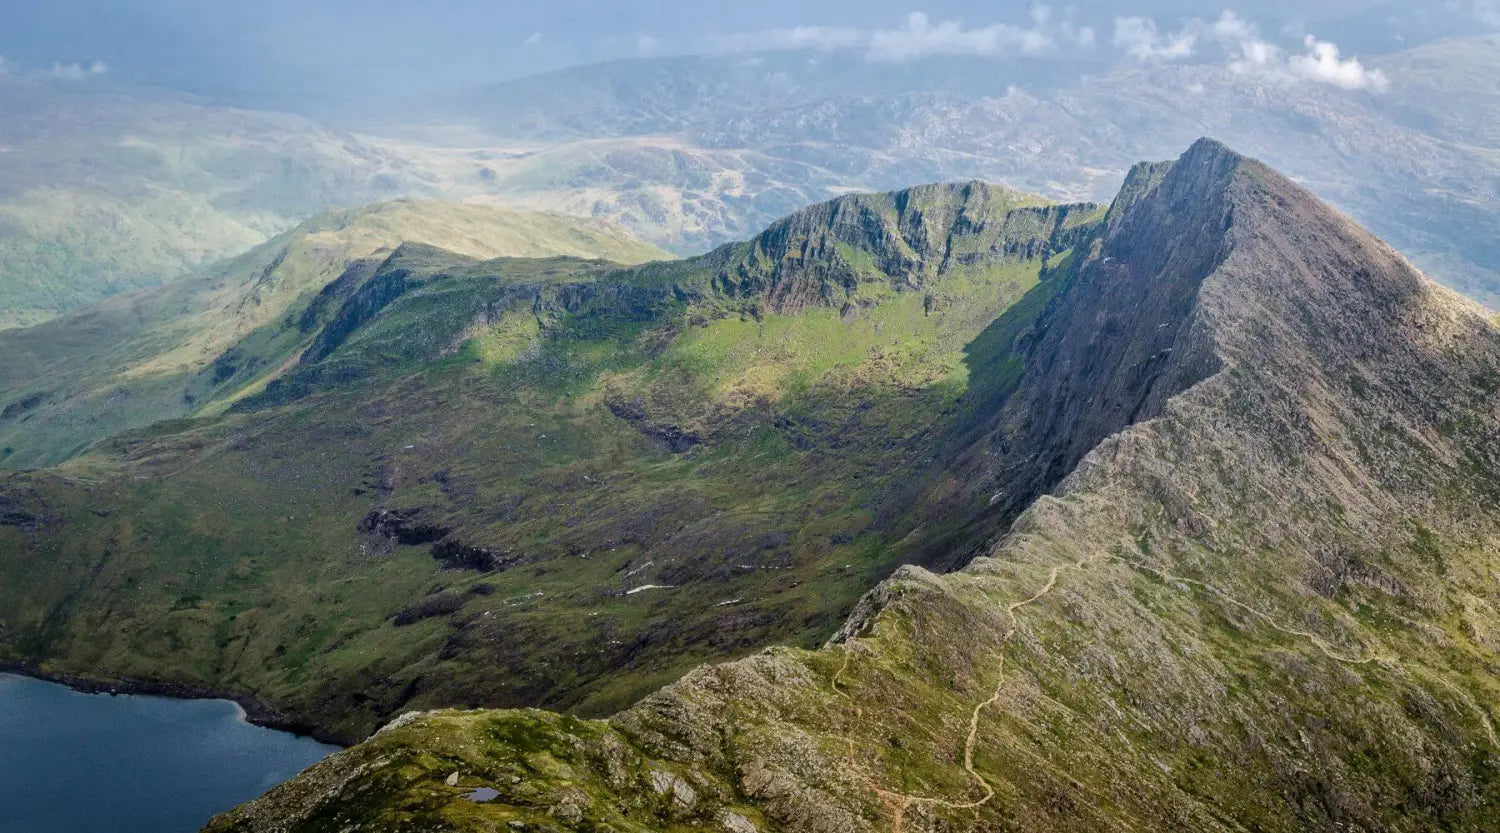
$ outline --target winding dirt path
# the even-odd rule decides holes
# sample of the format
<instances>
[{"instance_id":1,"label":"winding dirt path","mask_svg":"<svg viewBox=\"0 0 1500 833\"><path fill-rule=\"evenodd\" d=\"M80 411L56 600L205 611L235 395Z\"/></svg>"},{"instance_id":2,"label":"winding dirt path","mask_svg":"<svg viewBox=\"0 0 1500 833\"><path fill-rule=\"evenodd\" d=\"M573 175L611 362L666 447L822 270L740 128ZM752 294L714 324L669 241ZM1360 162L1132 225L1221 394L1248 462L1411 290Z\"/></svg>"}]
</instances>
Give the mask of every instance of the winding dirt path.
<instances>
[{"instance_id":1,"label":"winding dirt path","mask_svg":"<svg viewBox=\"0 0 1500 833\"><path fill-rule=\"evenodd\" d=\"M1081 570L1091 565L1116 560L1139 571L1153 573L1165 581L1198 587L1257 618L1276 631L1308 641L1328 658L1344 664L1363 665L1372 663L1393 664L1400 661L1392 656L1381 656L1369 651L1359 656L1351 656L1338 650L1317 634L1283 625L1269 614L1237 599L1217 586L1202 581L1174 575L1146 564L1117 556L1104 555L1052 567L1044 585L1028 598L1005 605L1004 610L1010 621L996 654L998 679L992 694L973 708L964 747L963 768L985 794L978 799L962 801L908 794L882 788L861 764L853 736L847 739L852 771L861 774L892 816L891 833L903 833L906 812L914 805L927 805L952 810L975 810L989 803L996 794L995 788L975 769L973 761L980 723L984 712L1000 700L1005 682L1004 669L1007 648L1019 626L1018 611L1043 599L1057 587L1060 576L1066 570ZM863 710L843 686L842 679L850 667L855 641L843 642L844 656L841 665L830 681L833 692L851 701L856 719L863 719ZM1469 696L1445 680L1439 680L1461 695L1481 718L1485 717ZM1499 748L1495 731L1488 719L1481 719L1491 741Z\"/></svg>"},{"instance_id":2,"label":"winding dirt path","mask_svg":"<svg viewBox=\"0 0 1500 833\"><path fill-rule=\"evenodd\" d=\"M1045 584L1029 598L1007 604L1003 610L1011 621L996 653L998 678L993 693L985 700L976 705L972 711L964 747L963 768L985 794L975 800L963 801L907 794L882 788L859 766L853 738L848 739L850 759L855 769L867 778L870 788L892 812L892 833L903 833L905 812L913 805L922 804L941 807L950 810L972 810L984 806L995 797L995 789L974 767L973 760L981 718L985 710L997 703L1001 697L1006 680L1004 674L1005 650L1019 627L1016 611L1042 599L1054 590L1063 571L1069 569L1082 569L1092 563L1108 560L1107 556L1052 567ZM853 697L840 686L842 678L848 669L853 652L850 642L845 642L843 662L829 683L835 692L853 702ZM854 710L856 718L862 718L863 710L855 703Z\"/></svg>"},{"instance_id":3,"label":"winding dirt path","mask_svg":"<svg viewBox=\"0 0 1500 833\"><path fill-rule=\"evenodd\" d=\"M1270 615L1235 598L1213 584L1168 573L1140 562L1122 558L1120 561L1138 570L1155 574L1165 581L1187 584L1204 589L1261 620L1274 630L1309 641L1326 656L1341 663L1357 665L1381 662L1392 663L1397 661L1395 657L1377 655L1370 651L1359 657L1349 656L1338 651L1320 636L1311 632L1283 626Z\"/></svg>"}]
</instances>

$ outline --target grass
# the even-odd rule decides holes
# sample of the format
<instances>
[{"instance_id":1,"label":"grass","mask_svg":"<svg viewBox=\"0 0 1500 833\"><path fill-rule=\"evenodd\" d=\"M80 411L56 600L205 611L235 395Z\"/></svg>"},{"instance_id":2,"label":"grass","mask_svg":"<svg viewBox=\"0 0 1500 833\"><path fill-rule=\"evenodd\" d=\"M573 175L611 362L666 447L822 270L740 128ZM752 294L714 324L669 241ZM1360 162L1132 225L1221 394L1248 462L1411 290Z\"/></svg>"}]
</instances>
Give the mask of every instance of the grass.
<instances>
[{"instance_id":1,"label":"grass","mask_svg":"<svg viewBox=\"0 0 1500 833\"><path fill-rule=\"evenodd\" d=\"M371 270L400 242L437 242L457 251L443 256L454 270L472 265L472 258L574 256L636 263L666 254L593 221L483 207L419 201L404 201L323 214L249 252L158 288L125 295L32 329L0 331L0 349L10 360L0 372L0 408L18 406L0 421L0 441L13 450L0 461L5 468L35 468L63 462L97 440L160 420L194 414L210 416L261 390L306 348L317 326L341 304L338 279L362 260L372 258ZM32 408L18 408L34 396L38 400Z\"/></svg>"}]
</instances>

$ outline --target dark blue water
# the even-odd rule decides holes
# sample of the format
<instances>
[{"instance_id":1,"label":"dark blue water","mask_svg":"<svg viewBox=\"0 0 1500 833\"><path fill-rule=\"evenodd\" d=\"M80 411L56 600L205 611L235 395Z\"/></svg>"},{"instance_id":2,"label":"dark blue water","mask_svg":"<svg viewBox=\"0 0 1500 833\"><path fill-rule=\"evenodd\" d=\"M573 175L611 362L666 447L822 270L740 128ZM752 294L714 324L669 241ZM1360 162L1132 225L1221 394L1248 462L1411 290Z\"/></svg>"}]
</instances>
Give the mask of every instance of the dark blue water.
<instances>
[{"instance_id":1,"label":"dark blue water","mask_svg":"<svg viewBox=\"0 0 1500 833\"><path fill-rule=\"evenodd\" d=\"M22 677L0 674L0 833L172 833L198 830L211 816L253 798L335 751L334 747L246 723L237 704L220 700L176 700L152 697L93 695Z\"/></svg>"}]
</instances>

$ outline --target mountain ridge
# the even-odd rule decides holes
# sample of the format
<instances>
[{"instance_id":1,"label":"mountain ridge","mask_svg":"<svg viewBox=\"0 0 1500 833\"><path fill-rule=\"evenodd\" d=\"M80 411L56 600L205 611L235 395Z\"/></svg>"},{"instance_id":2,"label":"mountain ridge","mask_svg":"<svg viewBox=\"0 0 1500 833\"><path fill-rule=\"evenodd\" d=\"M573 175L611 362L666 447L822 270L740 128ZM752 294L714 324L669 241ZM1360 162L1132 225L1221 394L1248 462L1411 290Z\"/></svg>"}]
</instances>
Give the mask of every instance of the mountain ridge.
<instances>
[{"instance_id":1,"label":"mountain ridge","mask_svg":"<svg viewBox=\"0 0 1500 833\"><path fill-rule=\"evenodd\" d=\"M415 823L467 830L522 825L527 829L893 831L972 829L1240 830L1485 829L1497 790L1494 699L1500 617L1488 576L1500 553L1500 522L1493 510L1500 467L1500 333L1481 308L1429 283L1399 255L1269 168L1203 141L1157 179L1149 176L1112 218L1096 256L1048 302L1054 324L1026 341L1034 358L1061 357L1041 395L1095 378L1068 331L1109 309L1118 317L1119 367L1171 350L1162 373L1133 376L1153 415L1097 442L1056 488L1026 509L989 555L946 577L906 566L872 592L824 651L775 649L741 661L702 668L605 722L532 711L413 714L209 826L213 830L313 830L324 824ZM1159 280L1183 283L1161 311L1176 327L1108 305L1117 292ZM497 793L484 804L465 797L479 786ZM1175 227L1174 246L1151 245ZM1175 330L1164 347L1156 330Z\"/></svg>"},{"instance_id":2,"label":"mountain ridge","mask_svg":"<svg viewBox=\"0 0 1500 833\"><path fill-rule=\"evenodd\" d=\"M942 466L964 428L987 417L955 398L991 381L970 377L976 357L1009 351L1009 336L1073 270L1071 246L1103 217L1098 207L1046 208L1002 188L968 184L848 197L813 210L799 235L817 241L809 271L794 235L777 232L703 257L631 267L568 258L475 260L415 244L356 264L309 300L251 333L202 370L228 407L124 433L55 468L0 480L0 495L30 520L0 530L12 568L33 578L4 589L0 653L54 672L170 679L216 690L249 690L296 721L354 740L409 704L548 705L594 715L613 711L700 663L783 641L816 644L905 547L940 536L972 549L1004 516L965 529L947 529ZM774 286L798 285L797 303L776 311ZM724 274L758 281L726 292ZM163 655L163 641L198 647Z\"/></svg>"},{"instance_id":3,"label":"mountain ridge","mask_svg":"<svg viewBox=\"0 0 1500 833\"><path fill-rule=\"evenodd\" d=\"M219 397L235 397L237 390L282 361L291 345L241 343L303 303L359 262L406 241L442 241L460 254L487 257L505 254L532 256L564 254L609 257L632 263L669 256L663 251L637 241L607 223L557 215L420 200L400 200L354 209L332 209L245 253L208 268L200 275L113 298L51 323L32 328L0 331L0 346L12 360L0 375L0 442L10 449L0 460L3 467L36 466L61 462L96 440L164 418L189 416ZM252 371L246 370L247 355L262 363Z\"/></svg>"}]
</instances>

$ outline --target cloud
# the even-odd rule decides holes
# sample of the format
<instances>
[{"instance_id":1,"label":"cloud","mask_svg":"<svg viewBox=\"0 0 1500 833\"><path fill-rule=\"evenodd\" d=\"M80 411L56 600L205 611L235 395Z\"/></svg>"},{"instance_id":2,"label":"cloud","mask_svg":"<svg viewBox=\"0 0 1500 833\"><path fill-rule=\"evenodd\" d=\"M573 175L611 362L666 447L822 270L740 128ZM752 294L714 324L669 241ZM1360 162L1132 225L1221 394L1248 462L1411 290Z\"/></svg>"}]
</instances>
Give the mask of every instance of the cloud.
<instances>
[{"instance_id":1,"label":"cloud","mask_svg":"<svg viewBox=\"0 0 1500 833\"><path fill-rule=\"evenodd\" d=\"M1368 69L1356 58L1341 59L1339 47L1333 43L1320 40L1309 34L1303 41L1308 53L1304 55L1294 55L1289 60L1289 67L1293 74L1305 79L1346 89L1370 89L1381 93L1389 88L1389 80L1383 71L1376 69Z\"/></svg>"},{"instance_id":2,"label":"cloud","mask_svg":"<svg viewBox=\"0 0 1500 833\"><path fill-rule=\"evenodd\" d=\"M1368 69L1356 58L1342 59L1338 45L1309 35L1304 38L1305 53L1287 56L1280 47L1262 40L1251 40L1240 43L1240 55L1229 63L1230 70L1237 74L1277 82L1309 82L1329 85L1348 90L1368 90L1383 94L1390 86L1389 78L1381 69Z\"/></svg>"},{"instance_id":3,"label":"cloud","mask_svg":"<svg viewBox=\"0 0 1500 833\"><path fill-rule=\"evenodd\" d=\"M1056 47L1056 40L1044 29L1049 12L1033 12L1034 17L1041 15L1035 27L1029 28L1007 24L996 24L976 29L966 29L960 21L953 20L932 24L925 13L912 12L902 28L875 31L871 37L867 56L873 61L902 62L929 55L973 55L990 56L1018 53L1037 56Z\"/></svg>"},{"instance_id":4,"label":"cloud","mask_svg":"<svg viewBox=\"0 0 1500 833\"><path fill-rule=\"evenodd\" d=\"M543 36L541 32L538 31L531 34L523 40L523 46L530 48L540 46L543 40Z\"/></svg>"},{"instance_id":5,"label":"cloud","mask_svg":"<svg viewBox=\"0 0 1500 833\"><path fill-rule=\"evenodd\" d=\"M642 33L635 36L635 47L638 54L642 56L650 56L655 55L662 51L663 43L660 39L648 34Z\"/></svg>"},{"instance_id":6,"label":"cloud","mask_svg":"<svg viewBox=\"0 0 1500 833\"><path fill-rule=\"evenodd\" d=\"M1186 59L1196 54L1200 44L1207 42L1229 52L1227 66L1236 75L1267 81L1286 83L1307 82L1334 86L1344 89L1383 92L1389 88L1389 79L1382 70L1366 68L1357 58L1343 58L1336 44L1307 35L1303 38L1304 54L1290 54L1280 46L1262 37L1258 25L1231 10L1225 10L1213 21L1189 20L1176 33L1163 33L1150 18L1122 17L1116 19L1113 44L1138 62L1151 63Z\"/></svg>"},{"instance_id":7,"label":"cloud","mask_svg":"<svg viewBox=\"0 0 1500 833\"><path fill-rule=\"evenodd\" d=\"M1140 17L1116 17L1112 41L1115 46L1122 49L1131 57L1142 62L1158 62L1184 59L1193 56L1198 38L1198 26L1190 23L1177 33L1169 34L1161 32L1154 20Z\"/></svg>"},{"instance_id":8,"label":"cloud","mask_svg":"<svg viewBox=\"0 0 1500 833\"><path fill-rule=\"evenodd\" d=\"M825 52L864 50L867 60L879 62L904 62L934 55L998 56L1003 55L1040 55L1064 45L1088 47L1096 41L1094 29L1075 25L1068 14L1057 16L1049 5L1038 4L1030 7L1029 22L1022 24L996 23L980 27L970 27L958 20L933 21L924 11L911 12L898 27L870 29L841 26L802 26L737 33L712 39L709 45L714 52L820 51Z\"/></svg>"},{"instance_id":9,"label":"cloud","mask_svg":"<svg viewBox=\"0 0 1500 833\"><path fill-rule=\"evenodd\" d=\"M108 73L108 66L102 61L96 60L87 66L77 63L64 64L55 62L52 66L49 74L52 79L74 81L81 80L94 76L100 76Z\"/></svg>"},{"instance_id":10,"label":"cloud","mask_svg":"<svg viewBox=\"0 0 1500 833\"><path fill-rule=\"evenodd\" d=\"M794 27L739 33L714 39L711 45L714 51L734 52L797 51L805 50L830 51L863 48L868 44L869 36L867 32L855 28L815 26L798 26Z\"/></svg>"},{"instance_id":11,"label":"cloud","mask_svg":"<svg viewBox=\"0 0 1500 833\"><path fill-rule=\"evenodd\" d=\"M1477 19L1486 25L1500 27L1500 0L1474 0L1472 13Z\"/></svg>"},{"instance_id":12,"label":"cloud","mask_svg":"<svg viewBox=\"0 0 1500 833\"><path fill-rule=\"evenodd\" d=\"M1209 25L1208 30L1211 36L1217 41L1236 43L1260 38L1258 26L1230 10L1225 10L1215 22Z\"/></svg>"}]
</instances>

